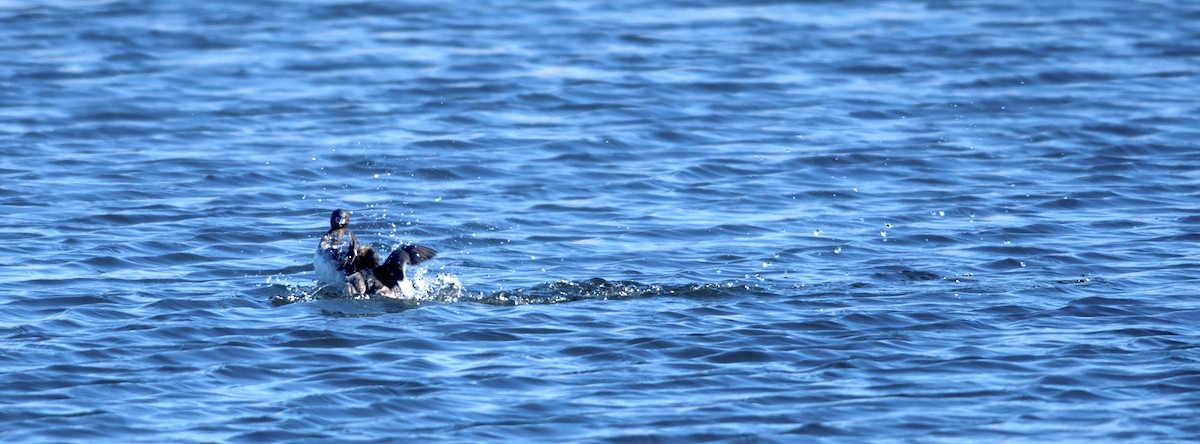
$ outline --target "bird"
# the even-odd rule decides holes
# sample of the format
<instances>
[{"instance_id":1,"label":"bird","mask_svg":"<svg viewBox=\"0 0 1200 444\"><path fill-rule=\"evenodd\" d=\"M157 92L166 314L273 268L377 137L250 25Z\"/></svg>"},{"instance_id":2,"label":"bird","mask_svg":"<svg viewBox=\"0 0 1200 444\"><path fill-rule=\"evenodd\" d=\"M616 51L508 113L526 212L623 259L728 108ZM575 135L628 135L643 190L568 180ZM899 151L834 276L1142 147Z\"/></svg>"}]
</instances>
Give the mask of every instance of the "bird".
<instances>
[{"instance_id":1,"label":"bird","mask_svg":"<svg viewBox=\"0 0 1200 444\"><path fill-rule=\"evenodd\" d=\"M382 264L378 264L378 256L368 246L355 262L356 270L345 278L346 297L360 297L370 295L378 295L395 298L411 297L414 291L411 280L407 279L406 266L419 264L436 256L438 252L432 248L420 245L411 244L403 246L391 252Z\"/></svg>"},{"instance_id":2,"label":"bird","mask_svg":"<svg viewBox=\"0 0 1200 444\"><path fill-rule=\"evenodd\" d=\"M336 284L344 282L347 275L346 269L352 264L358 245L353 233L349 232L350 212L339 208L333 211L330 217L330 229L321 237L313 258L313 263L317 279L321 284ZM345 244L343 238L349 234L350 244Z\"/></svg>"}]
</instances>

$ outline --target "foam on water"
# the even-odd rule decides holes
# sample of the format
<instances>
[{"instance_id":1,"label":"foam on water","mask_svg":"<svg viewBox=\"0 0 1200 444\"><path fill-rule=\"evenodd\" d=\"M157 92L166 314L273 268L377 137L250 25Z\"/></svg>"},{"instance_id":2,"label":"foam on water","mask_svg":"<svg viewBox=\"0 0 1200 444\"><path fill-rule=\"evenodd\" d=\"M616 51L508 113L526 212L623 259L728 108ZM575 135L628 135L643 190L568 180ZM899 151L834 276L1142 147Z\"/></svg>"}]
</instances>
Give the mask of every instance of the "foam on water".
<instances>
[{"instance_id":1,"label":"foam on water","mask_svg":"<svg viewBox=\"0 0 1200 444\"><path fill-rule=\"evenodd\" d=\"M401 296L368 295L358 296L346 296L344 287L334 284L325 284L318 281L311 285L289 284L277 280L273 285L271 278L267 278L266 285L276 287L281 286L286 292L272 297L272 301L277 304L282 304L322 299L385 300L399 300L418 304L427 302L442 303L455 303L463 300L465 289L457 277L450 274L440 273L430 276L427 269L422 267L410 267L408 279L400 282Z\"/></svg>"}]
</instances>

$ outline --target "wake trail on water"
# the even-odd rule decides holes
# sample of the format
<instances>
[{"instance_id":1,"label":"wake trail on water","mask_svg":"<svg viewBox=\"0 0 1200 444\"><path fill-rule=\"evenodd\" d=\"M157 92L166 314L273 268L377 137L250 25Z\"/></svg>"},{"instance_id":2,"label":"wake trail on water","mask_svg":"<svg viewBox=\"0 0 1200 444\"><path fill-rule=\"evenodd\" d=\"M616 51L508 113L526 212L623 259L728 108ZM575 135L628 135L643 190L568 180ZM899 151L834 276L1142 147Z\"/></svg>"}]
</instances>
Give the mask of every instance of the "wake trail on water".
<instances>
[{"instance_id":1,"label":"wake trail on water","mask_svg":"<svg viewBox=\"0 0 1200 444\"><path fill-rule=\"evenodd\" d=\"M564 279L532 285L489 291L469 290L456 275L420 267L410 268L409 280L401 283L406 287L399 298L379 295L347 296L341 285L323 285L314 279L303 283L288 282L284 275L269 277L265 285L271 287L269 299L275 306L324 300L347 301L376 301L393 305L414 306L430 304L476 303L497 306L546 305L588 300L624 300L659 297L700 298L718 298L739 295L764 296L830 294L852 296L878 292L904 294L916 292L934 292L954 298L1002 294L1013 292L1052 293L1074 294L1084 287L1113 285L1106 279L1088 274L1072 277L1046 275L1038 279L1015 282L1011 277L972 274L948 275L931 271L894 267L877 271L864 279L839 280L827 282L801 282L789 279L776 280L747 275L746 279L701 283L649 283L630 280L611 280L598 277L576 280Z\"/></svg>"},{"instance_id":2,"label":"wake trail on water","mask_svg":"<svg viewBox=\"0 0 1200 444\"><path fill-rule=\"evenodd\" d=\"M587 300L623 300L656 297L681 297L688 298L721 297L750 292L768 293L765 289L738 282L673 284L668 285L616 280L612 281L597 277L584 280L560 280L526 287L487 292L468 291L456 276L444 273L432 274L423 269L415 269L411 280L413 292L399 298L378 295L348 296L341 289L331 285L312 284L308 285L278 283L272 284L285 292L272 297L272 303L280 305L321 300L354 300L377 301L392 303L399 302L407 305L438 304L450 304L468 302L499 306L536 305L545 305Z\"/></svg>"}]
</instances>

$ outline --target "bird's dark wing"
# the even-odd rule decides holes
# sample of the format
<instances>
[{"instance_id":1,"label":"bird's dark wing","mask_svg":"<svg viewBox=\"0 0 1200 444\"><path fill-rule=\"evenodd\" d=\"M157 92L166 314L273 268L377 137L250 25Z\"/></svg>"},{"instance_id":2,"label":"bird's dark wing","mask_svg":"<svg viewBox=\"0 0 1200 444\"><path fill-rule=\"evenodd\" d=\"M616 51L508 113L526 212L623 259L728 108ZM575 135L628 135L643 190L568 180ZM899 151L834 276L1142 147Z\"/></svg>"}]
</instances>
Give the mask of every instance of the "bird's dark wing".
<instances>
[{"instance_id":1,"label":"bird's dark wing","mask_svg":"<svg viewBox=\"0 0 1200 444\"><path fill-rule=\"evenodd\" d=\"M402 247L402 251L407 255L407 263L410 264L415 265L435 257L438 253L437 251L429 247L418 245L407 245Z\"/></svg>"}]
</instances>

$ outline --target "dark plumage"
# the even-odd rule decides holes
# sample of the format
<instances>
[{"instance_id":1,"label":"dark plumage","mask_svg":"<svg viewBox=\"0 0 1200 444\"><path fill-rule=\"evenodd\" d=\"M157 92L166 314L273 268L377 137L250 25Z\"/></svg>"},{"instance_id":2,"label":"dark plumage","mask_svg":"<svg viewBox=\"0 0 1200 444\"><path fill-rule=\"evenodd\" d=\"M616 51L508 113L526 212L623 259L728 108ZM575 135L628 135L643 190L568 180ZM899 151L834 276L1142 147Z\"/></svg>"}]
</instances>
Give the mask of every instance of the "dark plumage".
<instances>
[{"instance_id":1,"label":"dark plumage","mask_svg":"<svg viewBox=\"0 0 1200 444\"><path fill-rule=\"evenodd\" d=\"M342 209L337 209L330 214L330 228L321 238L316 252L314 256L314 267L318 280L327 283L341 282L348 273L347 270L355 259L357 246L353 245L347 250L343 244L343 239L346 235L350 236L352 244L356 242L353 234L349 232L348 227L351 213Z\"/></svg>"},{"instance_id":2,"label":"dark plumage","mask_svg":"<svg viewBox=\"0 0 1200 444\"><path fill-rule=\"evenodd\" d=\"M348 296L359 296L373 294L395 297L402 294L399 284L406 279L406 265L415 265L436 257L437 251L429 247L418 245L406 245L392 252L382 264L369 267L365 265L378 262L378 257L372 249L368 254L363 254L361 264L365 266L346 278L346 292Z\"/></svg>"},{"instance_id":3,"label":"dark plumage","mask_svg":"<svg viewBox=\"0 0 1200 444\"><path fill-rule=\"evenodd\" d=\"M350 242L349 244L348 255L343 264L339 269L345 272L347 275L355 273L361 270L372 269L379 265L380 260L378 255L370 245L360 245L353 233L349 233Z\"/></svg>"},{"instance_id":4,"label":"dark plumage","mask_svg":"<svg viewBox=\"0 0 1200 444\"><path fill-rule=\"evenodd\" d=\"M348 227L350 214L348 211L341 209L337 209L332 212L330 220L331 230L343 229Z\"/></svg>"}]
</instances>

